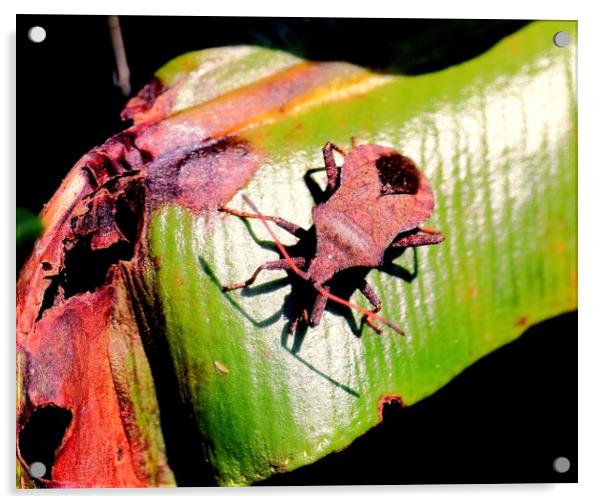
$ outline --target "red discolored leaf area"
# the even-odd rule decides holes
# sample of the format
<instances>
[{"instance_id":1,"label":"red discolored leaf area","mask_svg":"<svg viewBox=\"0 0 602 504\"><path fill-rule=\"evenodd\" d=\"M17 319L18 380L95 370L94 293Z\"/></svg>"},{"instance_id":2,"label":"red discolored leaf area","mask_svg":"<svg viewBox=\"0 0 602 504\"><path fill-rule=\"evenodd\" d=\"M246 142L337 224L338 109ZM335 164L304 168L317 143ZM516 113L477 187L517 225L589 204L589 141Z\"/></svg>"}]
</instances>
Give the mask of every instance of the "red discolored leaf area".
<instances>
[{"instance_id":1,"label":"red discolored leaf area","mask_svg":"<svg viewBox=\"0 0 602 504\"><path fill-rule=\"evenodd\" d=\"M160 461L153 474L149 470L144 438L126 395L120 393L119 381L128 379L126 368L117 364L131 357L124 353L128 347L119 344L120 339L129 336L129 345L141 345L133 314L123 293L124 286L120 271L113 267L106 285L93 292L71 297L59 306L49 309L28 338L26 349L21 350L27 366L27 395L19 425L20 457L25 466L40 460L51 470L40 482L49 486L91 486L138 487L170 482L169 470L164 460ZM70 419L63 433L45 433L54 435L56 447L24 446L29 439L39 443L43 433L31 432L32 429L48 429L43 425L32 425L38 412L50 405L69 413ZM52 447L57 452L53 458Z\"/></svg>"},{"instance_id":2,"label":"red discolored leaf area","mask_svg":"<svg viewBox=\"0 0 602 504\"><path fill-rule=\"evenodd\" d=\"M18 378L17 455L22 465L19 486L76 487L133 487L175 485L164 438L155 384L159 371L150 364L162 332L160 310L155 305L155 293L146 291L141 276L148 262L146 230L150 213L161 205L176 204L207 215L225 203L252 177L264 156L236 133L246 125L282 111L284 106L337 76L336 66L303 64L170 117L170 91L154 80L125 109L122 117L133 118L136 124L85 155L69 173L41 215L46 229L21 273L17 287L17 336ZM26 472L34 462L42 462L47 469L43 477L30 478ZM229 370L219 362L215 367L223 374Z\"/></svg>"}]
</instances>

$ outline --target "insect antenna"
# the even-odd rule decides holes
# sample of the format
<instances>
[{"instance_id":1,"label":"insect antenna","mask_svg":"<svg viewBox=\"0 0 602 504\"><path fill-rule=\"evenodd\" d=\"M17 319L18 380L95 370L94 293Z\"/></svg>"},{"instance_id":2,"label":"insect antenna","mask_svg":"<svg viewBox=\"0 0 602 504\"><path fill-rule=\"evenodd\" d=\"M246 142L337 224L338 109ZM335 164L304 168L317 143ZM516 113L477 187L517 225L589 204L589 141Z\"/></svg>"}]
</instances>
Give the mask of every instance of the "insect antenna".
<instances>
[{"instance_id":1,"label":"insect antenna","mask_svg":"<svg viewBox=\"0 0 602 504\"><path fill-rule=\"evenodd\" d=\"M360 306L352 302L339 297L331 293L319 285L313 284L314 288L322 295L333 301L362 313L368 319L375 319L386 325L401 335L405 334L399 327L376 313ZM278 249L289 265L292 271L305 280L309 280L310 278L308 273L300 269L294 262L269 225L266 218L258 209L254 203L246 195L242 195L244 200L259 217L264 226L274 241ZM374 323L369 324L376 330L381 331Z\"/></svg>"}]
</instances>

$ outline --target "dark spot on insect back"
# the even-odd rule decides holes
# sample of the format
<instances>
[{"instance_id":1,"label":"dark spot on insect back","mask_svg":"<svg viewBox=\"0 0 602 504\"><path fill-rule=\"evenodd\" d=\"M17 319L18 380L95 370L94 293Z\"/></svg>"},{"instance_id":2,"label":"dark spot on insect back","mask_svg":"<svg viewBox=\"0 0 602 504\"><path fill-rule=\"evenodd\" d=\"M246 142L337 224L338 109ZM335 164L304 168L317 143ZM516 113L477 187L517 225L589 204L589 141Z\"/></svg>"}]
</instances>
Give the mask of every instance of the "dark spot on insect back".
<instances>
[{"instance_id":1,"label":"dark spot on insect back","mask_svg":"<svg viewBox=\"0 0 602 504\"><path fill-rule=\"evenodd\" d=\"M410 158L397 154L382 156L376 161L376 165L381 183L381 195L398 194L417 194L419 185L419 171L415 164Z\"/></svg>"}]
</instances>

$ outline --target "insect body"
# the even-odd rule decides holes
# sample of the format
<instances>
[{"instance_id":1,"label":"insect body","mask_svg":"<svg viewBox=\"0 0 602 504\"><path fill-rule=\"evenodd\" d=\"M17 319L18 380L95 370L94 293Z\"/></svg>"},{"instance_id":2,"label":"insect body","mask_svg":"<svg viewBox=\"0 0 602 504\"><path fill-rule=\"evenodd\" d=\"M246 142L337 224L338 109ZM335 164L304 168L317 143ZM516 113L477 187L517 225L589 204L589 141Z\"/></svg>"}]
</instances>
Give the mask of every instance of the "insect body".
<instances>
[{"instance_id":1,"label":"insect body","mask_svg":"<svg viewBox=\"0 0 602 504\"><path fill-rule=\"evenodd\" d=\"M348 153L328 141L323 149L327 178L326 201L311 209L317 243L315 256L310 258L307 270L303 270L309 259L305 257L290 257L267 225L268 220L302 239L307 234L306 230L281 218L262 215L251 201L245 198L256 213L242 212L224 207L219 210L242 217L261 219L272 235L284 259L262 264L247 281L224 287L225 291L245 287L253 283L261 270L268 269L289 269L312 284L318 293L309 323L312 327L318 325L328 299L347 305L363 313L366 322L379 331L372 319L379 320L401 333L398 327L376 314L381 309L381 302L373 288L365 280L359 289L373 305L375 310L369 311L331 294L327 283L338 273L351 268L373 268L383 266L387 249L411 247L441 243L445 237L437 231L419 227L430 217L434 207L434 197L427 179L411 159L390 148L377 145L363 145L355 147ZM335 150L346 157L341 168L336 165L333 154ZM290 328L294 330L297 324L296 319Z\"/></svg>"}]
</instances>

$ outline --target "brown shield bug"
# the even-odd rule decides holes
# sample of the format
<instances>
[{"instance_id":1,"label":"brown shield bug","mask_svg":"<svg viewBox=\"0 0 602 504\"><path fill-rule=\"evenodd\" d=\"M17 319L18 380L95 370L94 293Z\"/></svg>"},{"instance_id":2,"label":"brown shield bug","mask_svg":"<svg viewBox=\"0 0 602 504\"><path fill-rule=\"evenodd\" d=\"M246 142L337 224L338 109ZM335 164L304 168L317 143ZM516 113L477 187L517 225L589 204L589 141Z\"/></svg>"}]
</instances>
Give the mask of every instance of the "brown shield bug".
<instances>
[{"instance_id":1,"label":"brown shield bug","mask_svg":"<svg viewBox=\"0 0 602 504\"><path fill-rule=\"evenodd\" d=\"M430 217L434 207L434 197L428 180L411 159L390 148L377 145L354 146L349 153L329 142L322 148L327 176L326 201L314 207L312 213L317 243L314 257L291 257L268 225L270 221L301 239L307 234L306 230L279 217L264 216L247 197L242 196L255 213L247 213L221 206L220 211L244 218L259 218L270 234L284 259L271 261L259 266L250 278L244 282L223 287L225 291L247 287L253 283L262 270L287 269L312 284L318 293L309 322L309 326L317 326L329 299L358 311L364 315L364 320L379 333L380 329L372 320L378 320L401 334L401 329L377 314L381 307L381 302L373 288L364 280L359 289L375 308L372 312L331 293L327 283L338 273L351 268L374 268L382 266L386 250L436 244L445 240L441 232L420 226ZM338 167L334 159L333 150L344 156L343 167ZM291 326L291 332L295 330L299 317ZM309 262L307 270L301 270Z\"/></svg>"}]
</instances>

